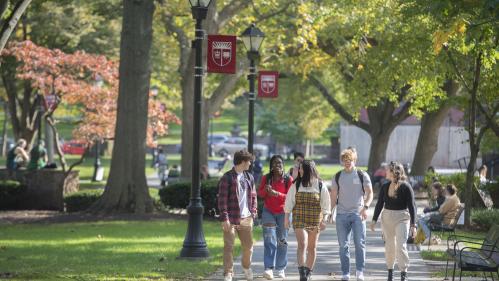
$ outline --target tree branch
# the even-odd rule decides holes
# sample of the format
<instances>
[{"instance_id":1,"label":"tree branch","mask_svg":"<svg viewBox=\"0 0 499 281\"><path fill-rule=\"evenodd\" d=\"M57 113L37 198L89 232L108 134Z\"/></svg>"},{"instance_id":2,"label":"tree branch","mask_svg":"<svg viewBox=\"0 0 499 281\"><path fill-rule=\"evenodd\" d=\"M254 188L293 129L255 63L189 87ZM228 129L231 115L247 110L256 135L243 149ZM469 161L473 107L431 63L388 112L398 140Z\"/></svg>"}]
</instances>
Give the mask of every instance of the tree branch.
<instances>
[{"instance_id":1,"label":"tree branch","mask_svg":"<svg viewBox=\"0 0 499 281\"><path fill-rule=\"evenodd\" d=\"M486 120L488 125L497 137L499 137L499 124L494 120L494 116L496 116L499 110L499 105L498 103L492 111L492 113L490 116L488 113L481 103L478 103L478 107L479 109L485 117Z\"/></svg>"},{"instance_id":2,"label":"tree branch","mask_svg":"<svg viewBox=\"0 0 499 281\"><path fill-rule=\"evenodd\" d=\"M213 92L211 96L207 101L209 104L209 114L211 115L215 113L220 108L224 101L230 93L234 88L239 80L244 74L248 66L248 60L244 60L242 64L240 64L236 73L232 75L224 75L223 79L220 82L217 88Z\"/></svg>"},{"instance_id":3,"label":"tree branch","mask_svg":"<svg viewBox=\"0 0 499 281\"><path fill-rule=\"evenodd\" d=\"M63 172L66 173L67 165L66 161L65 160L64 154L62 151L61 146L59 140L59 134L55 126L55 122L51 115L51 114L45 118L53 133L53 137L56 145L56 151L59 157L59 159Z\"/></svg>"},{"instance_id":4,"label":"tree branch","mask_svg":"<svg viewBox=\"0 0 499 281\"><path fill-rule=\"evenodd\" d=\"M238 13L250 5L250 1L246 0L232 0L229 4L225 5L223 9L218 14L217 20L216 21L217 29L220 30L225 26L227 22L231 19Z\"/></svg>"},{"instance_id":5,"label":"tree branch","mask_svg":"<svg viewBox=\"0 0 499 281\"><path fill-rule=\"evenodd\" d=\"M0 52L3 50L7 42L15 28L20 18L25 11L29 4L30 4L31 0L22 0L17 3L8 19L7 20L3 25L0 35Z\"/></svg>"},{"instance_id":6,"label":"tree branch","mask_svg":"<svg viewBox=\"0 0 499 281\"><path fill-rule=\"evenodd\" d=\"M456 74L459 79L463 84L468 91L471 92L471 89L468 84L464 77L459 70L459 69L451 53L448 49L449 48L444 48L447 54L452 66L453 67Z\"/></svg>"},{"instance_id":7,"label":"tree branch","mask_svg":"<svg viewBox=\"0 0 499 281\"><path fill-rule=\"evenodd\" d=\"M320 81L313 75L308 76L310 83L319 90L319 91L340 116L348 122L368 132L369 126L367 123L357 120L349 113L347 111L329 92L325 85Z\"/></svg>"},{"instance_id":8,"label":"tree branch","mask_svg":"<svg viewBox=\"0 0 499 281\"><path fill-rule=\"evenodd\" d=\"M177 40L180 52L180 62L179 66L178 71L181 75L184 75L188 66L189 58L191 51L191 49L189 44L189 40L185 32L182 28L175 24L173 15L165 13L163 16L163 21L165 25L167 31L171 34L175 34L176 40Z\"/></svg>"},{"instance_id":9,"label":"tree branch","mask_svg":"<svg viewBox=\"0 0 499 281\"><path fill-rule=\"evenodd\" d=\"M273 12L270 12L266 14L259 14L257 17L256 23L262 22L268 19L278 15L287 11L287 9L292 5L288 4L285 4L282 8L277 10ZM253 5L254 10L257 8Z\"/></svg>"}]
</instances>

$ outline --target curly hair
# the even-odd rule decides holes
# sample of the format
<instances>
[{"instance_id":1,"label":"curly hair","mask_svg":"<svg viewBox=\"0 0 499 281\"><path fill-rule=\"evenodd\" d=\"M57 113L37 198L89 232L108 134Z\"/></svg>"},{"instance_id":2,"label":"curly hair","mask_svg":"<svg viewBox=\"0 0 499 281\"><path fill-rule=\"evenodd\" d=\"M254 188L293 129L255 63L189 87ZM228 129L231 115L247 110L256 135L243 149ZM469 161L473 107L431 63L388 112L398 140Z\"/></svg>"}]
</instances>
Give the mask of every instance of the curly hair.
<instances>
[{"instance_id":1,"label":"curly hair","mask_svg":"<svg viewBox=\"0 0 499 281\"><path fill-rule=\"evenodd\" d=\"M391 161L389 165L389 169L393 176L393 182L395 185L395 189L391 190L390 188L389 191L389 196L393 198L397 196L396 195L399 185L400 187L399 183L404 181L407 179L405 171L403 166L400 162Z\"/></svg>"},{"instance_id":2,"label":"curly hair","mask_svg":"<svg viewBox=\"0 0 499 281\"><path fill-rule=\"evenodd\" d=\"M278 159L280 159L283 164L282 167L283 165L282 169L282 173L284 173L284 161L283 156L275 154L277 155L273 155L270 159L269 163L270 169L269 173L272 174L272 170L273 162Z\"/></svg>"}]
</instances>

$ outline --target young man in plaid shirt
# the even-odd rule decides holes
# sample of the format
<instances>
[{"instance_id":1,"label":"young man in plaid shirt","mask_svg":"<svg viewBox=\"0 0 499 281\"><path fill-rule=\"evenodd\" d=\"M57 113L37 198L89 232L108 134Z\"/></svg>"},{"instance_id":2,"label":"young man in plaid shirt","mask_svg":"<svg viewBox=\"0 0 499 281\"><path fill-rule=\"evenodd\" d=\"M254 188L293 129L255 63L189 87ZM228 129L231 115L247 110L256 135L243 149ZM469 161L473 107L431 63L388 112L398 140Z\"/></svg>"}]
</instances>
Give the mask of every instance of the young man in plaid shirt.
<instances>
[{"instance_id":1,"label":"young man in plaid shirt","mask_svg":"<svg viewBox=\"0 0 499 281\"><path fill-rule=\"evenodd\" d=\"M245 276L247 280L253 280L253 274L251 268L251 258L253 250L253 241L252 236L253 220L257 215L257 194L252 174L248 171L254 158L252 154L244 150L234 153L234 167L223 175L219 182L218 189L218 208L220 212L220 217L224 238L224 247L223 260L225 281L232 281L233 273L233 249L236 231L240 240L242 251L242 265Z\"/></svg>"}]
</instances>

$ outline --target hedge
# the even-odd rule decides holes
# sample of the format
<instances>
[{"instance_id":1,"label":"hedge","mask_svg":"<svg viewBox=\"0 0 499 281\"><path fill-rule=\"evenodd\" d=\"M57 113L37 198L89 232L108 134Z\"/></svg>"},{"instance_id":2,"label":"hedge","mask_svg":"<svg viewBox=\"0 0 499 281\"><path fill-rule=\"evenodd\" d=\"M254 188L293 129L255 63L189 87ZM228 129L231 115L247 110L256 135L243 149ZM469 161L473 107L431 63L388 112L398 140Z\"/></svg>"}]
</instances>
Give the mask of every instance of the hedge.
<instances>
[{"instance_id":1,"label":"hedge","mask_svg":"<svg viewBox=\"0 0 499 281\"><path fill-rule=\"evenodd\" d=\"M10 180L0 180L0 210L23 209L23 204L24 192L26 191L27 187L19 182Z\"/></svg>"},{"instance_id":2,"label":"hedge","mask_svg":"<svg viewBox=\"0 0 499 281\"><path fill-rule=\"evenodd\" d=\"M191 182L177 182L169 185L159 190L160 201L167 207L178 209L184 209L188 206L190 198ZM202 203L204 207L204 215L214 217L218 214L217 199L219 179L209 179L201 182L201 193ZM258 198L258 214L261 218L261 215L264 201Z\"/></svg>"},{"instance_id":3,"label":"hedge","mask_svg":"<svg viewBox=\"0 0 499 281\"><path fill-rule=\"evenodd\" d=\"M471 218L472 222L478 225L482 228L485 229L489 229L492 225L497 224L499 223L499 210L497 209L473 209L472 211Z\"/></svg>"},{"instance_id":4,"label":"hedge","mask_svg":"<svg viewBox=\"0 0 499 281\"><path fill-rule=\"evenodd\" d=\"M74 212L83 211L87 209L95 202L99 199L102 194L104 190L102 189L87 189L89 190L84 190L72 193L64 197L64 201L67 212Z\"/></svg>"}]
</instances>

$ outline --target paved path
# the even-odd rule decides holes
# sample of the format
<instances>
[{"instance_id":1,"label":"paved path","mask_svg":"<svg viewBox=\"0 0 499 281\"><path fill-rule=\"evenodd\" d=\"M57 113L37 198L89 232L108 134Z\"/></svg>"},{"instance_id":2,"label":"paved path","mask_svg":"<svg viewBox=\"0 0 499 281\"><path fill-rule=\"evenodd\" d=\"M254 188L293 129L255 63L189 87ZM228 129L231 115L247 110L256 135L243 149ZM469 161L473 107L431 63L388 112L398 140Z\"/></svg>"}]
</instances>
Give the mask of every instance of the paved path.
<instances>
[{"instance_id":1,"label":"paved path","mask_svg":"<svg viewBox=\"0 0 499 281\"><path fill-rule=\"evenodd\" d=\"M335 225L328 225L326 231L322 233L319 239L317 254L317 259L312 280L341 280L340 262L338 251L338 246ZM373 281L376 280L386 280L386 269L384 253L384 244L381 238L381 230L379 228L374 232L367 230L367 246L365 280ZM411 263L409 270L409 274L410 280L421 281L436 280L440 280L443 278L431 278L431 267L422 260L417 246L413 245L409 245L409 251ZM296 248L297 246L294 232L290 230L288 242L288 267L286 271L286 280L299 280L296 261ZM253 258L252 268L255 276L255 280L266 280L262 278L263 270L263 241L259 237L259 241L255 244ZM235 261L235 280L245 280L239 260ZM351 280L355 280L354 249L352 244L351 251ZM223 280L223 270L221 269L205 280ZM399 273L397 267L395 267L395 280L399 280ZM370 213L369 218L372 217L373 208L370 208Z\"/></svg>"}]
</instances>

